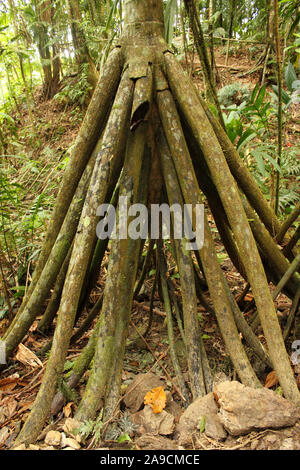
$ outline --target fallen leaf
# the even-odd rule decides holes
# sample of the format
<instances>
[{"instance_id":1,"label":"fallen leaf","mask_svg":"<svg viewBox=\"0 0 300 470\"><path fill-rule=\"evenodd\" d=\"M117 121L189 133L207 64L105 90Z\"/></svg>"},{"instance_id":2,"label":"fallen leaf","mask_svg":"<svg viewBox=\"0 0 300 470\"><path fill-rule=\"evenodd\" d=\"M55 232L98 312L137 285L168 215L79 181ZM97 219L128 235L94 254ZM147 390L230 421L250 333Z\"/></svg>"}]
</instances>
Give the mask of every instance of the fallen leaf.
<instances>
[{"instance_id":1,"label":"fallen leaf","mask_svg":"<svg viewBox=\"0 0 300 470\"><path fill-rule=\"evenodd\" d=\"M134 367L138 367L139 366L139 362L137 361L130 361L130 365Z\"/></svg>"},{"instance_id":2,"label":"fallen leaf","mask_svg":"<svg viewBox=\"0 0 300 470\"><path fill-rule=\"evenodd\" d=\"M41 361L34 353L21 343L22 344L19 344L17 352L15 358L20 362L31 367L43 367L43 365Z\"/></svg>"},{"instance_id":3,"label":"fallen leaf","mask_svg":"<svg viewBox=\"0 0 300 470\"><path fill-rule=\"evenodd\" d=\"M273 371L269 373L266 378L265 385L266 388L270 388L279 383L279 381L276 372L277 371Z\"/></svg>"},{"instance_id":4,"label":"fallen leaf","mask_svg":"<svg viewBox=\"0 0 300 470\"><path fill-rule=\"evenodd\" d=\"M18 382L13 382L2 386L1 389L2 392L10 392L16 387L17 383Z\"/></svg>"},{"instance_id":5,"label":"fallen leaf","mask_svg":"<svg viewBox=\"0 0 300 470\"><path fill-rule=\"evenodd\" d=\"M68 417L72 416L72 407L74 404L74 402L69 402L63 409L64 416L67 418L70 418Z\"/></svg>"},{"instance_id":6,"label":"fallen leaf","mask_svg":"<svg viewBox=\"0 0 300 470\"><path fill-rule=\"evenodd\" d=\"M8 412L8 417L11 417L14 413L16 410L18 403L16 400L13 399L9 401L6 406L7 406Z\"/></svg>"},{"instance_id":7,"label":"fallen leaf","mask_svg":"<svg viewBox=\"0 0 300 470\"><path fill-rule=\"evenodd\" d=\"M17 384L19 380L19 374L15 373L15 374L1 380L0 381L0 390L3 392L8 392L13 390Z\"/></svg>"},{"instance_id":8,"label":"fallen leaf","mask_svg":"<svg viewBox=\"0 0 300 470\"><path fill-rule=\"evenodd\" d=\"M165 407L166 405L166 398L167 400L166 394L162 386L154 388L150 391L145 395L144 401L144 404L149 405L151 406L154 413L161 413Z\"/></svg>"},{"instance_id":9,"label":"fallen leaf","mask_svg":"<svg viewBox=\"0 0 300 470\"><path fill-rule=\"evenodd\" d=\"M212 333L216 331L216 325L214 324L210 325L208 325L203 328L203 330L207 333Z\"/></svg>"},{"instance_id":10,"label":"fallen leaf","mask_svg":"<svg viewBox=\"0 0 300 470\"><path fill-rule=\"evenodd\" d=\"M249 302L251 302L253 299L254 298L252 294L246 294L244 298L244 301Z\"/></svg>"},{"instance_id":11,"label":"fallen leaf","mask_svg":"<svg viewBox=\"0 0 300 470\"><path fill-rule=\"evenodd\" d=\"M25 411L31 408L34 402L32 401L28 402L26 402L22 403L22 405L18 411L18 414L20 414Z\"/></svg>"},{"instance_id":12,"label":"fallen leaf","mask_svg":"<svg viewBox=\"0 0 300 470\"><path fill-rule=\"evenodd\" d=\"M11 383L14 383L18 381L20 377L19 378L19 374L16 373L12 375L1 380L0 381L0 388L4 385Z\"/></svg>"}]
</instances>

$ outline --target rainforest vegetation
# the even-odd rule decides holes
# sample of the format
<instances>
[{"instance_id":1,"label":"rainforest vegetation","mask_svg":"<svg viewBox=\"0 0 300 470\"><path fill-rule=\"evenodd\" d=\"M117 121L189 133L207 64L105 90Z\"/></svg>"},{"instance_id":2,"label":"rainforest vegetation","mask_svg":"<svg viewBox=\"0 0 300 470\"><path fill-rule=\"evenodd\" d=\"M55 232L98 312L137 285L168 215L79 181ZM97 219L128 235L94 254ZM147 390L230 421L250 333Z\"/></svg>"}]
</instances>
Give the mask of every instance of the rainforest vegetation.
<instances>
[{"instance_id":1,"label":"rainforest vegetation","mask_svg":"<svg viewBox=\"0 0 300 470\"><path fill-rule=\"evenodd\" d=\"M31 445L59 447L47 437L47 431L68 433L68 419L76 428L77 446L90 449L100 447L140 449L138 423L126 401L148 372L163 384L145 387L145 405L153 409L153 422L171 402L178 407L174 423L191 403L213 391L218 374L254 389L268 388L299 408L300 367L297 350L300 343L299 173L300 169L300 8L297 0L0 0L0 428L0 450ZM174 237L174 213L171 218L171 234L164 238L162 222L154 239L147 230L145 238L107 238L96 236L97 225L109 214L96 212L101 203L115 207L117 228L124 224L120 196L149 208L154 204L191 205L190 225L196 232L196 205L204 204L203 246L187 250L187 239ZM175 425L156 448L177 444ZM220 448L219 444L209 442L210 448ZM206 431L203 419L199 432ZM134 219L131 213L125 227Z\"/></svg>"}]
</instances>

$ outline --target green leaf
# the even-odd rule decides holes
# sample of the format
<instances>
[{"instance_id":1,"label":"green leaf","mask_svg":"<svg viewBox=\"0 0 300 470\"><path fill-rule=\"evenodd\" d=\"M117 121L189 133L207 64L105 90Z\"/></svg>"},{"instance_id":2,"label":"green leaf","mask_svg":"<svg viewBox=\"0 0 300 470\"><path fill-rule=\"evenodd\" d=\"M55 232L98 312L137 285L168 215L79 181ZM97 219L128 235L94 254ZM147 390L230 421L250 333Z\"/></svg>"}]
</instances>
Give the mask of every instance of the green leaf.
<instances>
[{"instance_id":1,"label":"green leaf","mask_svg":"<svg viewBox=\"0 0 300 470\"><path fill-rule=\"evenodd\" d=\"M68 370L72 369L72 368L74 364L74 362L72 361L67 360L64 365L64 371L68 371Z\"/></svg>"},{"instance_id":2,"label":"green leaf","mask_svg":"<svg viewBox=\"0 0 300 470\"><path fill-rule=\"evenodd\" d=\"M244 146L251 140L256 136L256 132L251 128L248 128L240 137L240 138L237 144L237 150L242 150L240 149Z\"/></svg>"},{"instance_id":3,"label":"green leaf","mask_svg":"<svg viewBox=\"0 0 300 470\"><path fill-rule=\"evenodd\" d=\"M251 153L254 157L256 161L257 166L259 170L263 177L265 177L266 176L264 159L263 158L263 154L261 151L257 150L252 150Z\"/></svg>"},{"instance_id":4,"label":"green leaf","mask_svg":"<svg viewBox=\"0 0 300 470\"><path fill-rule=\"evenodd\" d=\"M257 95L255 102L256 107L259 108L262 103L263 99L264 99L265 93L266 91L265 86L262 86L260 90Z\"/></svg>"},{"instance_id":5,"label":"green leaf","mask_svg":"<svg viewBox=\"0 0 300 470\"><path fill-rule=\"evenodd\" d=\"M0 116L4 117L3 118L8 120L11 124L15 124L15 122L13 118L9 115L5 113L1 112L0 111Z\"/></svg>"},{"instance_id":6,"label":"green leaf","mask_svg":"<svg viewBox=\"0 0 300 470\"><path fill-rule=\"evenodd\" d=\"M168 0L166 5L164 17L165 25L165 38L168 44L171 44L173 39L174 29L175 17L177 13L177 11L178 5L177 0Z\"/></svg>"},{"instance_id":7,"label":"green leaf","mask_svg":"<svg viewBox=\"0 0 300 470\"><path fill-rule=\"evenodd\" d=\"M275 170L278 170L276 171L281 172L281 169L277 162L270 154L266 152L265 154L265 158L271 163Z\"/></svg>"},{"instance_id":8,"label":"green leaf","mask_svg":"<svg viewBox=\"0 0 300 470\"><path fill-rule=\"evenodd\" d=\"M290 92L294 91L293 90L293 81L294 83L297 79L297 76L294 69L293 65L289 62L285 69L284 75L286 84Z\"/></svg>"},{"instance_id":9,"label":"green leaf","mask_svg":"<svg viewBox=\"0 0 300 470\"><path fill-rule=\"evenodd\" d=\"M290 39L293 33L297 27L300 21L300 11L299 11L296 16L289 30L287 35L287 39Z\"/></svg>"},{"instance_id":10,"label":"green leaf","mask_svg":"<svg viewBox=\"0 0 300 470\"><path fill-rule=\"evenodd\" d=\"M283 103L287 106L291 103L291 99L287 92L284 90L282 90L282 99ZM277 97L278 97L279 93L278 92L278 87L277 85L273 85L272 87Z\"/></svg>"},{"instance_id":11,"label":"green leaf","mask_svg":"<svg viewBox=\"0 0 300 470\"><path fill-rule=\"evenodd\" d=\"M254 88L250 99L250 103L254 103L255 101L255 97L256 97L259 86L257 83Z\"/></svg>"},{"instance_id":12,"label":"green leaf","mask_svg":"<svg viewBox=\"0 0 300 470\"><path fill-rule=\"evenodd\" d=\"M115 0L111 7L107 21L104 32L106 33L109 29L112 22L113 17L114 17L118 2L119 2L119 0Z\"/></svg>"},{"instance_id":13,"label":"green leaf","mask_svg":"<svg viewBox=\"0 0 300 470\"><path fill-rule=\"evenodd\" d=\"M205 415L203 415L199 423L199 426L198 426L201 434L202 433L205 431L206 420Z\"/></svg>"},{"instance_id":14,"label":"green leaf","mask_svg":"<svg viewBox=\"0 0 300 470\"><path fill-rule=\"evenodd\" d=\"M180 279L180 277L179 273L177 273L171 276L173 279Z\"/></svg>"},{"instance_id":15,"label":"green leaf","mask_svg":"<svg viewBox=\"0 0 300 470\"><path fill-rule=\"evenodd\" d=\"M131 441L131 439L127 433L122 433L124 434L121 434L117 441L118 443L122 443L126 441Z\"/></svg>"}]
</instances>

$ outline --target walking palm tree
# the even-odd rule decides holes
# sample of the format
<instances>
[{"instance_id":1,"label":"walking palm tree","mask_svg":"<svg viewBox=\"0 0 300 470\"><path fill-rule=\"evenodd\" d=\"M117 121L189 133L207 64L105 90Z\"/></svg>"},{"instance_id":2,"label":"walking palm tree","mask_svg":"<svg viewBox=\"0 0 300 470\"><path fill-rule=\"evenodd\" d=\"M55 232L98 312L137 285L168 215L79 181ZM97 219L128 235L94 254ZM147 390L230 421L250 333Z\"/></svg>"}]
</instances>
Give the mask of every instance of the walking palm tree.
<instances>
[{"instance_id":1,"label":"walking palm tree","mask_svg":"<svg viewBox=\"0 0 300 470\"><path fill-rule=\"evenodd\" d=\"M100 268L106 246L103 240L96 240L97 206L111 200L118 184L119 196L126 196L131 203L140 202L150 205L167 199L170 205L189 203L196 207L206 197L224 244L232 260L250 284L268 347L266 352L243 317L229 289L216 255L213 239L206 216L204 222L204 245L196 254L207 283L215 314L228 352L241 381L248 386L261 387L240 339L239 330L259 357L275 369L286 398L300 405L300 398L282 336L266 275L280 278L290 266L272 239L280 229L280 225L216 118L212 115L164 41L163 0L125 0L124 5L124 29L119 43L111 53L102 76L97 85L79 134L70 152L70 161L64 175L53 213L30 287L17 315L5 335L7 357L11 355L41 311L53 287L53 293L48 306L56 313L55 305L59 306L56 326L45 374L33 408L16 442L32 442L37 438L48 415L61 377L76 318ZM106 282L99 317L87 345L73 367L69 385L74 387L93 358L92 367L76 416L81 422L95 417L104 398L104 419L110 419L119 404L122 366L141 249L141 239L112 239ZM183 331L188 361L189 379L192 398L202 396L211 390L212 379L198 321L194 263L191 252L185 250L185 239L174 241L176 262L179 270L183 313ZM165 256L160 241L158 266L166 310L168 310L168 299L173 298L170 284L165 282ZM299 278L295 273L286 286L293 296L299 286ZM180 375L177 382L186 396ZM122 214L117 214L117 224L122 223ZM267 261L266 272L261 258ZM259 253L265 245L264 256ZM248 221L251 212L251 227Z\"/></svg>"}]
</instances>

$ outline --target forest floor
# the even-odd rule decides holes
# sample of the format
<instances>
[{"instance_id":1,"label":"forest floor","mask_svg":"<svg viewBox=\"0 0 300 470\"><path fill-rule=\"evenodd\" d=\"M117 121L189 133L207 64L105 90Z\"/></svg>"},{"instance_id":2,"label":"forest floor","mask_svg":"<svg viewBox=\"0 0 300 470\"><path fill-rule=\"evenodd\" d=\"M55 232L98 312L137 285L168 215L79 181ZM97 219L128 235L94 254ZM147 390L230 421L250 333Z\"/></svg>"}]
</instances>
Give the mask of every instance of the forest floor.
<instances>
[{"instance_id":1,"label":"forest floor","mask_svg":"<svg viewBox=\"0 0 300 470\"><path fill-rule=\"evenodd\" d=\"M139 297L134 301L123 372L122 390L124 394L134 379L142 374L151 373L160 379L173 404L170 412L175 420L171 432L161 435L157 432L146 433L131 423L130 418L131 410L122 402L120 411L115 418L115 434L96 444L93 438L77 440L81 449L95 448L116 449L183 449L176 432L175 426L184 410L184 405L174 382L174 374L169 352L168 338L164 308L158 296L154 297L154 305L152 327L147 337L143 338L149 319L149 308L153 274L148 276ZM25 349L17 351L12 362L2 375L0 382L0 449L8 449L13 447L16 436L29 413L41 383L47 362L47 357L39 359L38 352L48 341L55 328L55 320L48 337L36 331L39 316L23 342ZM61 173L55 170L63 160L67 150L74 140L79 129L83 113L78 108L60 104L57 100L39 101L36 95L36 105L33 111L37 137L42 141L39 149L32 145L32 141L24 136L23 144L32 160L40 160L44 173L37 174L41 185L28 185L26 200L28 204L35 198L38 191L44 191L46 186L50 184L54 199ZM300 422L294 426L278 430L270 429L250 432L242 436L228 436L220 442L199 432L187 449L249 449L253 450L278 449L300 449ZM199 304L199 315L206 349L213 374L222 374L232 381L236 379L235 371L227 354L215 318ZM240 73L251 69L255 63L255 59L249 57L249 53L245 49L229 57L228 67L219 67L219 87L238 81L253 89L258 79L258 72L239 78ZM65 422L73 416L89 375L87 370L81 381L74 400L66 403L62 411L52 418L33 449L60 449L62 444L56 444L45 440L47 430L56 430L65 439ZM246 283L228 258L215 228L213 218L209 217L216 243L218 256L224 273L238 301L244 290ZM279 320L284 324L291 306L291 300L281 293L276 302ZM106 277L107 262L103 262L98 284L91 295L89 308L95 303L103 291ZM77 357L91 334L91 328L78 342L70 346L67 357L68 365ZM184 376L188 380L186 359L183 352L184 347L179 332L175 330L176 350ZM255 370L263 385L272 371L261 364L261 362L252 357ZM254 312L251 293L246 293L241 305L248 319ZM193 68L194 81L199 88L203 88L199 67L195 56ZM293 120L293 127L289 133L288 140L292 142L297 139L298 126ZM219 66L225 63L225 55L219 47L216 53L216 62ZM45 227L41 226L36 236L35 242L40 242ZM25 113L23 121L19 121L20 129L30 125ZM0 323L0 336L7 326L8 320L4 318ZM276 382L268 385L274 390L281 392ZM170 274L176 285L176 271L171 270ZM262 342L265 341L260 327L257 332ZM21 177L28 183L27 175L21 172ZM53 159L49 170L49 158ZM295 371L300 379L300 371ZM85 319L81 318L77 326Z\"/></svg>"}]
</instances>

